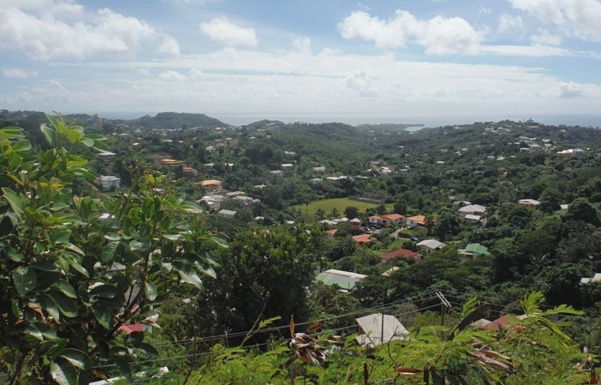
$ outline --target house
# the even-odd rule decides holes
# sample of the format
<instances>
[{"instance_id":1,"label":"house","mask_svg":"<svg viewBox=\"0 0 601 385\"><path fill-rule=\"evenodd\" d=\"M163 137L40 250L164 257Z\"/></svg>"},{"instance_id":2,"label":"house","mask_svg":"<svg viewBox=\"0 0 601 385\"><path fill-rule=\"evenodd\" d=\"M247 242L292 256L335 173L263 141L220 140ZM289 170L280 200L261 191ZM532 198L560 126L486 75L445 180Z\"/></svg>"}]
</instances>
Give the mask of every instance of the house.
<instances>
[{"instance_id":1,"label":"house","mask_svg":"<svg viewBox=\"0 0 601 385\"><path fill-rule=\"evenodd\" d=\"M369 220L369 225L375 227L379 228L384 226L384 224L385 220L379 216L370 216L368 222Z\"/></svg>"},{"instance_id":2,"label":"house","mask_svg":"<svg viewBox=\"0 0 601 385\"><path fill-rule=\"evenodd\" d=\"M388 222L385 224L396 224L404 222L405 218L403 215L402 215L394 213L390 214L387 214L379 216Z\"/></svg>"},{"instance_id":3,"label":"house","mask_svg":"<svg viewBox=\"0 0 601 385\"><path fill-rule=\"evenodd\" d=\"M356 283L362 280L367 277L367 275L359 274L352 272L345 271L332 269L321 272L321 273L317 275L316 280L320 281L328 286L337 285L342 289L351 290L353 289Z\"/></svg>"},{"instance_id":4,"label":"house","mask_svg":"<svg viewBox=\"0 0 601 385\"><path fill-rule=\"evenodd\" d=\"M228 199L226 198L228 197L221 195L206 195L208 196L204 196L196 203L205 202L211 209L218 210L220 209L221 203Z\"/></svg>"},{"instance_id":5,"label":"house","mask_svg":"<svg viewBox=\"0 0 601 385\"><path fill-rule=\"evenodd\" d=\"M106 164L111 162L115 159L116 155L116 153L110 152L101 152L95 155L102 161L102 162Z\"/></svg>"},{"instance_id":6,"label":"house","mask_svg":"<svg viewBox=\"0 0 601 385\"><path fill-rule=\"evenodd\" d=\"M405 219L403 215L397 214L384 214L386 215L374 216L369 216L369 224L378 228L386 226L392 224L401 223Z\"/></svg>"},{"instance_id":7,"label":"house","mask_svg":"<svg viewBox=\"0 0 601 385\"><path fill-rule=\"evenodd\" d=\"M459 209L459 214L463 222L467 224L475 224L480 222L482 218L486 211L486 207L476 204L471 204L464 206Z\"/></svg>"},{"instance_id":8,"label":"house","mask_svg":"<svg viewBox=\"0 0 601 385\"><path fill-rule=\"evenodd\" d=\"M194 169L189 167L184 166L183 169L183 177L187 179L189 179L194 178L197 174L197 170Z\"/></svg>"},{"instance_id":9,"label":"house","mask_svg":"<svg viewBox=\"0 0 601 385\"><path fill-rule=\"evenodd\" d=\"M359 232L361 229L361 221L359 218L355 218L350 220L350 230L353 232Z\"/></svg>"},{"instance_id":10,"label":"house","mask_svg":"<svg viewBox=\"0 0 601 385\"><path fill-rule=\"evenodd\" d=\"M388 277L389 276L396 271L400 269L398 266L394 266L387 270L383 273L380 275Z\"/></svg>"},{"instance_id":11,"label":"house","mask_svg":"<svg viewBox=\"0 0 601 385\"><path fill-rule=\"evenodd\" d=\"M601 273L596 273L593 278L583 278L580 280L580 284L588 284L592 282L601 282Z\"/></svg>"},{"instance_id":12,"label":"house","mask_svg":"<svg viewBox=\"0 0 601 385\"><path fill-rule=\"evenodd\" d=\"M160 163L165 166L166 166L172 170L180 166L184 167L184 163L182 160L178 160L166 158L162 159L161 158Z\"/></svg>"},{"instance_id":13,"label":"house","mask_svg":"<svg viewBox=\"0 0 601 385\"><path fill-rule=\"evenodd\" d=\"M338 230L336 229L333 229L325 231L325 237L327 241L332 242L335 240L335 234L336 234Z\"/></svg>"},{"instance_id":14,"label":"house","mask_svg":"<svg viewBox=\"0 0 601 385\"><path fill-rule=\"evenodd\" d=\"M374 241L375 239L372 238L371 235L367 234L365 234L361 235L353 236L353 238L358 245L367 245Z\"/></svg>"},{"instance_id":15,"label":"house","mask_svg":"<svg viewBox=\"0 0 601 385\"><path fill-rule=\"evenodd\" d=\"M245 195L245 192L239 191L233 191L235 192L230 192L226 193L226 197L229 199L233 199L237 197Z\"/></svg>"},{"instance_id":16,"label":"house","mask_svg":"<svg viewBox=\"0 0 601 385\"><path fill-rule=\"evenodd\" d=\"M420 250L424 251L426 254L430 254L430 253L442 250L446 245L445 244L433 239L429 239L431 240L425 240L418 243L417 246Z\"/></svg>"},{"instance_id":17,"label":"house","mask_svg":"<svg viewBox=\"0 0 601 385\"><path fill-rule=\"evenodd\" d=\"M426 219L425 216L421 215L416 215L418 216L414 216L406 218L406 223L408 227L415 227L416 225L425 226Z\"/></svg>"},{"instance_id":18,"label":"house","mask_svg":"<svg viewBox=\"0 0 601 385\"><path fill-rule=\"evenodd\" d=\"M112 190L117 189L120 187L120 178L113 176L100 176L100 181L102 188L103 191L108 191Z\"/></svg>"},{"instance_id":19,"label":"house","mask_svg":"<svg viewBox=\"0 0 601 385\"><path fill-rule=\"evenodd\" d=\"M321 174L325 173L326 169L325 167L321 166L317 167L313 167L312 170L312 171L317 174Z\"/></svg>"},{"instance_id":20,"label":"house","mask_svg":"<svg viewBox=\"0 0 601 385\"><path fill-rule=\"evenodd\" d=\"M387 315L380 313L377 313L356 319L359 326L358 336L356 338L357 342L362 345L368 347L375 347L393 340L403 340L409 333L397 318L392 315Z\"/></svg>"},{"instance_id":21,"label":"house","mask_svg":"<svg viewBox=\"0 0 601 385\"><path fill-rule=\"evenodd\" d=\"M564 214L568 212L569 205L567 204L560 204L560 211L558 211L562 214Z\"/></svg>"},{"instance_id":22,"label":"house","mask_svg":"<svg viewBox=\"0 0 601 385\"><path fill-rule=\"evenodd\" d=\"M221 216L229 219L234 218L237 212L235 211L223 209L218 212L218 214Z\"/></svg>"},{"instance_id":23,"label":"house","mask_svg":"<svg viewBox=\"0 0 601 385\"><path fill-rule=\"evenodd\" d=\"M532 199L523 199L518 201L518 204L526 206L527 208L531 210L535 210L539 207L540 203L539 201Z\"/></svg>"},{"instance_id":24,"label":"house","mask_svg":"<svg viewBox=\"0 0 601 385\"><path fill-rule=\"evenodd\" d=\"M270 171L270 173L276 176L283 177L284 175L284 171L280 170L274 170Z\"/></svg>"},{"instance_id":25,"label":"house","mask_svg":"<svg viewBox=\"0 0 601 385\"><path fill-rule=\"evenodd\" d=\"M254 198L242 195L240 195L233 198L236 200L242 202L243 205L248 206L260 201L258 199L254 199Z\"/></svg>"},{"instance_id":26,"label":"house","mask_svg":"<svg viewBox=\"0 0 601 385\"><path fill-rule=\"evenodd\" d=\"M143 332L152 333L153 326L146 324L138 323L136 324L124 324L119 327L118 330L123 332L128 335L135 332Z\"/></svg>"},{"instance_id":27,"label":"house","mask_svg":"<svg viewBox=\"0 0 601 385\"><path fill-rule=\"evenodd\" d=\"M423 255L416 252L414 252L410 250L401 248L384 254L381 257L383 261L385 261L398 258L398 257L402 257L406 259L412 259L416 261L418 261L422 260L423 256Z\"/></svg>"},{"instance_id":28,"label":"house","mask_svg":"<svg viewBox=\"0 0 601 385\"><path fill-rule=\"evenodd\" d=\"M293 169L294 165L289 163L285 163L287 164L282 164L280 165L280 169L285 172L287 172Z\"/></svg>"},{"instance_id":29,"label":"house","mask_svg":"<svg viewBox=\"0 0 601 385\"><path fill-rule=\"evenodd\" d=\"M213 179L209 180L203 180L195 185L200 186L204 188L207 193L209 193L213 194L218 193L222 191L222 182L218 180L214 180Z\"/></svg>"},{"instance_id":30,"label":"house","mask_svg":"<svg viewBox=\"0 0 601 385\"><path fill-rule=\"evenodd\" d=\"M320 178L313 178L309 180L309 183L314 184L319 184L323 182L324 181Z\"/></svg>"},{"instance_id":31,"label":"house","mask_svg":"<svg viewBox=\"0 0 601 385\"><path fill-rule=\"evenodd\" d=\"M487 247L483 246L478 243L472 243L474 244L469 244L464 248L466 249L459 249L458 252L459 255L475 257L483 255L491 255L488 251Z\"/></svg>"}]
</instances>

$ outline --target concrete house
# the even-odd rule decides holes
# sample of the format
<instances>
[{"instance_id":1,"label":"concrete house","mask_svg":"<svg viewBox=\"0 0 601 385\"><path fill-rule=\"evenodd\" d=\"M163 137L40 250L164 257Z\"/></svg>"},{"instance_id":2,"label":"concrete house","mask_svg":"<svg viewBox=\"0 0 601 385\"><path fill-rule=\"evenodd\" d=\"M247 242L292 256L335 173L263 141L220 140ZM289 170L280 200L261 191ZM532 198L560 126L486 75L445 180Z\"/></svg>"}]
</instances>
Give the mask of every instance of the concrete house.
<instances>
[{"instance_id":1,"label":"concrete house","mask_svg":"<svg viewBox=\"0 0 601 385\"><path fill-rule=\"evenodd\" d=\"M387 315L380 313L376 313L356 319L359 326L358 336L356 338L357 342L363 346L372 347L378 346L383 343L387 343L393 340L403 340L409 333L397 318L392 315Z\"/></svg>"},{"instance_id":2,"label":"concrete house","mask_svg":"<svg viewBox=\"0 0 601 385\"><path fill-rule=\"evenodd\" d=\"M114 189L118 189L120 186L120 178L113 176L100 176L100 181L102 188L103 191L109 191Z\"/></svg>"},{"instance_id":3,"label":"concrete house","mask_svg":"<svg viewBox=\"0 0 601 385\"><path fill-rule=\"evenodd\" d=\"M540 202L536 200L532 199L523 199L518 201L518 204L525 206L529 209L532 210L536 210L540 206Z\"/></svg>"},{"instance_id":4,"label":"concrete house","mask_svg":"<svg viewBox=\"0 0 601 385\"><path fill-rule=\"evenodd\" d=\"M425 253L428 254L438 251L442 250L446 245L445 244L433 239L429 239L431 240L426 240L422 241L417 244L417 247Z\"/></svg>"}]
</instances>

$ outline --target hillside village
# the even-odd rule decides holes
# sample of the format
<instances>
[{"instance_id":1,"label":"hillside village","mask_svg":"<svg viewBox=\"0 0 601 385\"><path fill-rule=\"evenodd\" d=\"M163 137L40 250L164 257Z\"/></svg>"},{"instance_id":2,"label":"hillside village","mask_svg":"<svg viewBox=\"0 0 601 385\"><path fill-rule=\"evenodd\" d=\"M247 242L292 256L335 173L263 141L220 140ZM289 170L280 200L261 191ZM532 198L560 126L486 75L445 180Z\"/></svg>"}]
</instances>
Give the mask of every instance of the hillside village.
<instances>
[{"instance_id":1,"label":"hillside village","mask_svg":"<svg viewBox=\"0 0 601 385\"><path fill-rule=\"evenodd\" d=\"M418 331L424 325L439 322L439 309L442 303L442 322L461 319L455 307L474 296L493 305L477 322L481 330L501 331L511 315L519 315L519 303L532 290L543 293L549 306L566 304L586 312L569 331L580 345L598 346L601 335L584 331L597 328L601 290L601 131L594 128L543 125L532 121L478 122L470 125L424 128L420 130L388 129L330 123L317 124L262 121L235 127L205 116L164 114L154 122L152 117L131 121L115 121L89 116L75 117L89 131L106 136L109 151L84 153L96 180L74 182L72 193L100 200L126 199L137 191L140 176L168 181L149 190L154 197L183 196L203 209L202 228L227 240L227 249L204 244L201 251L215 256L222 262L209 270L214 279L202 280L202 291L196 289L161 297L166 312L153 322L161 325L163 333L145 323L123 323L121 331L127 335L143 331L161 342L191 338L192 326L177 321L188 317L205 336L225 336L226 343L248 342L265 345L270 337L263 333L227 336L229 332L253 331L259 319L273 319L273 330L285 329L293 319L301 324L324 319L325 326L346 333L357 332L356 342L367 349ZM39 130L41 115L4 112L2 126L22 126L34 147L45 148ZM134 265L114 251L107 271L125 271ZM122 225L109 209L97 217L119 235ZM174 346L181 353L189 353L186 346ZM214 344L204 341L201 349L210 349Z\"/></svg>"}]
</instances>

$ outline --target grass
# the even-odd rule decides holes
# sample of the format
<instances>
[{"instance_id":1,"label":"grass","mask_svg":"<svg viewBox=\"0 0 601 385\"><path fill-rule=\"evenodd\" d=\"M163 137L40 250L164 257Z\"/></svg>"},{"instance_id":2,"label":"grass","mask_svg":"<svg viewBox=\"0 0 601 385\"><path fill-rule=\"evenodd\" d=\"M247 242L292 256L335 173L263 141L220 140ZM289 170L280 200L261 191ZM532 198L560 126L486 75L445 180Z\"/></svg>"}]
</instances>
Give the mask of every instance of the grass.
<instances>
[{"instance_id":1,"label":"grass","mask_svg":"<svg viewBox=\"0 0 601 385\"><path fill-rule=\"evenodd\" d=\"M364 212L368 209L377 207L379 205L370 203L357 201L346 198L337 198L335 199L328 199L309 203L307 206L303 205L298 205L292 207L295 208L299 208L303 212L305 212L310 215L314 215L318 208L321 208L327 216L335 207L342 217L345 209L350 206L357 207L360 213ZM392 210L393 205L390 204L386 206L387 211Z\"/></svg>"}]
</instances>

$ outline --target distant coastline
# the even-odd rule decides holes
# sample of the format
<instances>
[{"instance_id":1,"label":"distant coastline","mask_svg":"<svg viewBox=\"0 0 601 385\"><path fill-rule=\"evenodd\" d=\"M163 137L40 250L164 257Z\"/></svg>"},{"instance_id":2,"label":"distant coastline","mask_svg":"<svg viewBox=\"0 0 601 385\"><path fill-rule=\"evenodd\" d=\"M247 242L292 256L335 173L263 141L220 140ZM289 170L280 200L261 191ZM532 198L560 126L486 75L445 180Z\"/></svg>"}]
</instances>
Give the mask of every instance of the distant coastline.
<instances>
[{"instance_id":1,"label":"distant coastline","mask_svg":"<svg viewBox=\"0 0 601 385\"><path fill-rule=\"evenodd\" d=\"M509 120L516 121L526 121L530 119L541 124L560 126L558 125L592 127L597 128L601 127L601 114L517 114L447 115L438 114L420 115L362 114L321 114L287 113L283 114L273 113L222 113L206 111L201 111L202 113L232 125L245 125L264 119L281 121L285 123L301 122L316 123L338 122L358 126L364 124L401 124L409 126L413 130L430 127L437 127L449 125L466 125L481 122ZM157 112L97 112L99 116L110 119L136 119L148 114L153 115ZM92 114L96 112L86 112Z\"/></svg>"}]
</instances>

